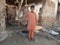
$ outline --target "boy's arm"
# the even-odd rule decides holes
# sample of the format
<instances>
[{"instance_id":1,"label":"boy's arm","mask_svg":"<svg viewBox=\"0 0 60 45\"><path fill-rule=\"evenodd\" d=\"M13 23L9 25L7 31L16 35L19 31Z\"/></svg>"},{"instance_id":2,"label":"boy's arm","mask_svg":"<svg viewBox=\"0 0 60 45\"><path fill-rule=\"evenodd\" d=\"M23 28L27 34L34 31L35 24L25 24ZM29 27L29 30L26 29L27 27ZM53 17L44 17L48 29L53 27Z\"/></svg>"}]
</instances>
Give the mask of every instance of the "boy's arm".
<instances>
[{"instance_id":1,"label":"boy's arm","mask_svg":"<svg viewBox=\"0 0 60 45\"><path fill-rule=\"evenodd\" d=\"M25 19L28 15L28 13L27 13L23 15L22 18L23 19Z\"/></svg>"}]
</instances>

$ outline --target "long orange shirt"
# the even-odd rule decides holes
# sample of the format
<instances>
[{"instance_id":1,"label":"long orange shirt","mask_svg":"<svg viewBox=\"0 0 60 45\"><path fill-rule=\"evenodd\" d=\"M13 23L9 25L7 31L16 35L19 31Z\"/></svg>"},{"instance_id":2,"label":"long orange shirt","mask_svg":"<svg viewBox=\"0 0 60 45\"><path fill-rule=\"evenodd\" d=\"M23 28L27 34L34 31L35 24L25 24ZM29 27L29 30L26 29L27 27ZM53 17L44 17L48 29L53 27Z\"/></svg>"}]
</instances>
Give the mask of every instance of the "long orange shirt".
<instances>
[{"instance_id":1,"label":"long orange shirt","mask_svg":"<svg viewBox=\"0 0 60 45\"><path fill-rule=\"evenodd\" d=\"M29 12L23 15L23 19L27 18L28 23L27 26L27 30L34 30L35 28L35 26L37 22L37 17L35 13L31 11L32 12Z\"/></svg>"}]
</instances>

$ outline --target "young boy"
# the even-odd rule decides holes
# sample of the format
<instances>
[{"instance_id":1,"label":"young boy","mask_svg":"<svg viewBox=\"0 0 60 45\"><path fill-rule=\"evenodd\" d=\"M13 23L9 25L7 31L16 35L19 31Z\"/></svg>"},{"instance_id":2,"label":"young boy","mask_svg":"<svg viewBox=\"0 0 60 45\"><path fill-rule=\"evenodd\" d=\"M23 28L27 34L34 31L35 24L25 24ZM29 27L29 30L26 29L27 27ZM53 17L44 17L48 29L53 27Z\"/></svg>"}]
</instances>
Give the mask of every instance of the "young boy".
<instances>
[{"instance_id":1,"label":"young boy","mask_svg":"<svg viewBox=\"0 0 60 45\"><path fill-rule=\"evenodd\" d=\"M37 23L37 16L34 11L35 6L33 5L30 7L31 11L30 11L25 14L24 14L22 18L25 19L27 19L27 23L28 21L27 25L27 29L29 33L28 34L28 39L31 39L32 40L34 36L34 33L35 27Z\"/></svg>"}]
</instances>

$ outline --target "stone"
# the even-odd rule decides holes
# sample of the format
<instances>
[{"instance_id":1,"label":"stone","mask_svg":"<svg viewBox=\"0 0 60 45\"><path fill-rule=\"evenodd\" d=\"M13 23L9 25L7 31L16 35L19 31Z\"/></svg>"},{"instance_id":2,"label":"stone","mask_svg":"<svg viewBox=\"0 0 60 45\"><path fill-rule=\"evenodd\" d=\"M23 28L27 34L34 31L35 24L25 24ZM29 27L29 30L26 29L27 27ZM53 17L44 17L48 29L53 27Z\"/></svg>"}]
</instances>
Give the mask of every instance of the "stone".
<instances>
[{"instance_id":1,"label":"stone","mask_svg":"<svg viewBox=\"0 0 60 45\"><path fill-rule=\"evenodd\" d=\"M6 30L4 29L6 28L5 21L5 0L0 0L0 42L4 40L8 37L8 34Z\"/></svg>"},{"instance_id":2,"label":"stone","mask_svg":"<svg viewBox=\"0 0 60 45\"><path fill-rule=\"evenodd\" d=\"M5 40L6 38L7 40L8 35L7 31L2 31L2 33L0 35L0 42Z\"/></svg>"}]
</instances>

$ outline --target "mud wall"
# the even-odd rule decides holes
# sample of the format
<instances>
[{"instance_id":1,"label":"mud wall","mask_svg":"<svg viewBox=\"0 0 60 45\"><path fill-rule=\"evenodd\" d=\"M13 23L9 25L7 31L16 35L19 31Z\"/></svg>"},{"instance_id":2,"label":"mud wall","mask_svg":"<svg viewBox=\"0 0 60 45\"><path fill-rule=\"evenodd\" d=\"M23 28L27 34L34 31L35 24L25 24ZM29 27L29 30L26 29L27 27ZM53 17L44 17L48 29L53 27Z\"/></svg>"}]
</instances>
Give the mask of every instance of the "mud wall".
<instances>
[{"instance_id":1,"label":"mud wall","mask_svg":"<svg viewBox=\"0 0 60 45\"><path fill-rule=\"evenodd\" d=\"M0 0L0 33L3 29L4 31L6 26L5 23L5 0Z\"/></svg>"},{"instance_id":2,"label":"mud wall","mask_svg":"<svg viewBox=\"0 0 60 45\"><path fill-rule=\"evenodd\" d=\"M54 26L56 21L56 17L58 4L58 0L46 0L46 2L43 8L42 16L43 24L42 23L43 27L44 27L48 29L52 29Z\"/></svg>"}]
</instances>

